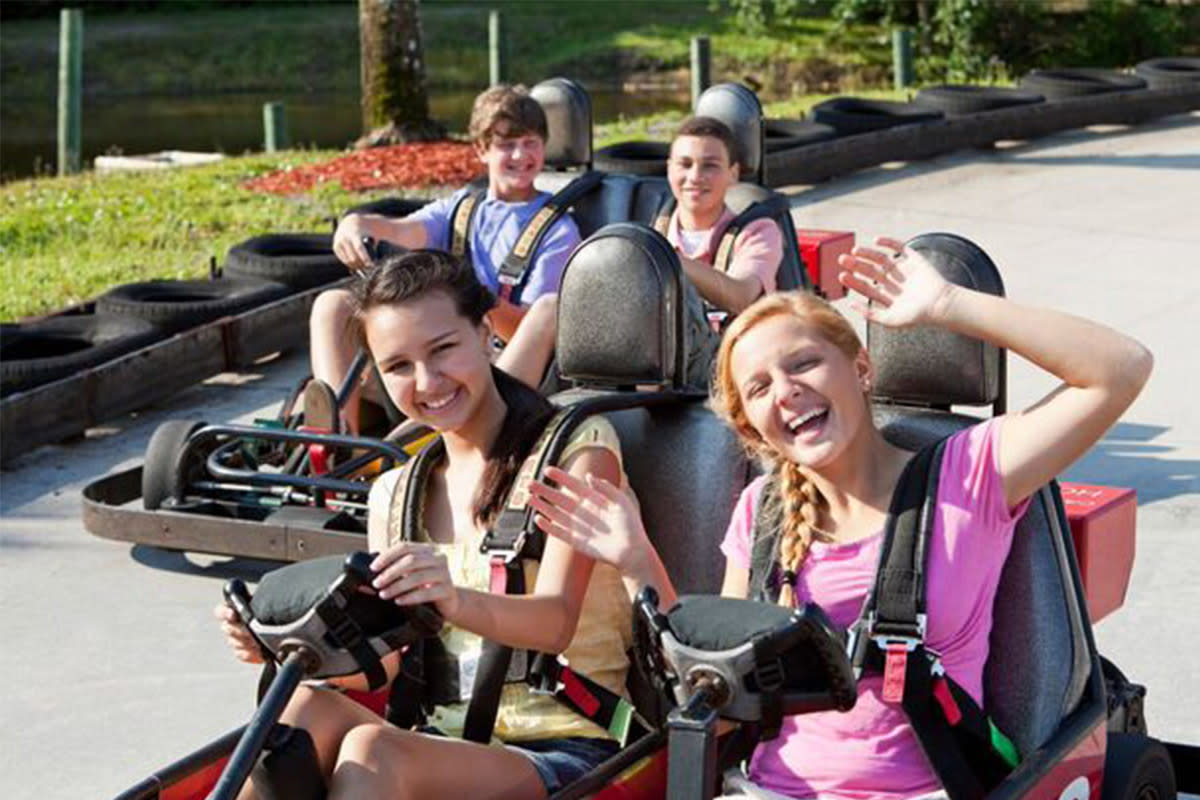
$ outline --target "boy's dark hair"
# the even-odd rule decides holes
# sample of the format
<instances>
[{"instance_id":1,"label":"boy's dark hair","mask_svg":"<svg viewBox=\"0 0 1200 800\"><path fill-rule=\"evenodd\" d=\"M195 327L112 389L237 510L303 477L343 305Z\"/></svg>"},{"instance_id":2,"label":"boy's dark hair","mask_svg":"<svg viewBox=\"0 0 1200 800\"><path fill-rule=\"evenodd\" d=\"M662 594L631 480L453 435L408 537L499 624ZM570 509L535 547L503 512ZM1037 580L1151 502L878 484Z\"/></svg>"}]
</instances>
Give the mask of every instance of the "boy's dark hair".
<instances>
[{"instance_id":1,"label":"boy's dark hair","mask_svg":"<svg viewBox=\"0 0 1200 800\"><path fill-rule=\"evenodd\" d=\"M496 136L513 137L534 134L544 141L548 139L548 123L542 106L530 94L525 86L501 84L490 88L477 96L474 102L469 127L469 134L473 142L487 147Z\"/></svg>"},{"instance_id":2,"label":"boy's dark hair","mask_svg":"<svg viewBox=\"0 0 1200 800\"><path fill-rule=\"evenodd\" d=\"M723 143L731 165L741 165L742 162L738 143L729 127L716 118L704 116L696 116L686 119L678 128L672 141L684 136L716 138Z\"/></svg>"},{"instance_id":3,"label":"boy's dark hair","mask_svg":"<svg viewBox=\"0 0 1200 800\"><path fill-rule=\"evenodd\" d=\"M438 250L416 250L384 260L353 288L354 310L352 321L358 341L365 347L364 315L372 309L414 300L432 292L442 292L451 299L457 312L478 328L496 302L492 293L479 282L472 267L451 255ZM492 375L507 410L501 428L488 453L488 462L473 501L473 517L481 526L490 526L500 511L521 465L554 412L554 407L534 389L493 366Z\"/></svg>"}]
</instances>

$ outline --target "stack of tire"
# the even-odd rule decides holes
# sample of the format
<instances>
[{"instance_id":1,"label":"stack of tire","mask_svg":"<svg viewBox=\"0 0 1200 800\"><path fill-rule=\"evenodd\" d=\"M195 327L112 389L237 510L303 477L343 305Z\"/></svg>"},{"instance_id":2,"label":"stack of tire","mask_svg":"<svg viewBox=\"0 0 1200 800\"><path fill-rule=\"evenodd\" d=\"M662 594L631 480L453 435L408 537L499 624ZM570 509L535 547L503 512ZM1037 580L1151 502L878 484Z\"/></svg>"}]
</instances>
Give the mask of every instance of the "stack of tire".
<instances>
[{"instance_id":1,"label":"stack of tire","mask_svg":"<svg viewBox=\"0 0 1200 800\"><path fill-rule=\"evenodd\" d=\"M4 325L0 335L0 396L7 396L73 375L147 346L183 330L250 309L345 276L347 271L332 254L330 234L276 234L256 237L233 247L226 258L223 277L210 280L158 280L119 285L94 300L91 313L68 313L27 322Z\"/></svg>"},{"instance_id":2,"label":"stack of tire","mask_svg":"<svg viewBox=\"0 0 1200 800\"><path fill-rule=\"evenodd\" d=\"M1033 70L1015 88L961 85L943 85L924 88L908 103L839 96L814 106L808 120L763 120L767 130L766 176L768 185L815 183L883 162L919 160L964 147L988 146L1001 139L1029 139L1070 128L1109 123L1134 124L1155 117L1200 107L1200 58L1162 58L1140 63L1135 74L1092 68ZM834 136L787 144L784 130L800 131L802 125L832 129ZM1154 97L1143 93L1147 88L1174 95Z\"/></svg>"}]
</instances>

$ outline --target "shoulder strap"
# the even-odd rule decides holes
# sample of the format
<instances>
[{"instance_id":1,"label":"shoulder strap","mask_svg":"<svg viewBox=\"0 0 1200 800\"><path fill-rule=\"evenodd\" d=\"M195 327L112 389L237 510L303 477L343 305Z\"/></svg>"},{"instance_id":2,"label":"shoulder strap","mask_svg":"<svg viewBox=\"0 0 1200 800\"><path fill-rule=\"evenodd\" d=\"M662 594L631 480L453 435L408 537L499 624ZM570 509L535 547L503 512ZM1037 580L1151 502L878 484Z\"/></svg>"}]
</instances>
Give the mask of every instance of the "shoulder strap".
<instances>
[{"instance_id":1,"label":"shoulder strap","mask_svg":"<svg viewBox=\"0 0 1200 800\"><path fill-rule=\"evenodd\" d=\"M665 237L668 235L670 220L675 210L677 203L673 195L669 191L658 209L654 220L652 226L656 231Z\"/></svg>"},{"instance_id":2,"label":"shoulder strap","mask_svg":"<svg viewBox=\"0 0 1200 800\"><path fill-rule=\"evenodd\" d=\"M486 195L486 189L475 189L464 194L455 205L451 217L452 224L450 253L456 257L470 260L470 235L473 225L473 221L481 199Z\"/></svg>"},{"instance_id":3,"label":"shoulder strap","mask_svg":"<svg viewBox=\"0 0 1200 800\"><path fill-rule=\"evenodd\" d=\"M589 171L574 179L549 199L546 203L525 225L512 251L507 255L499 269L500 297L508 302L519 303L521 293L527 281L530 267L542 243L556 221L560 219L577 200L589 192L603 180L604 172Z\"/></svg>"},{"instance_id":4,"label":"shoulder strap","mask_svg":"<svg viewBox=\"0 0 1200 800\"><path fill-rule=\"evenodd\" d=\"M733 254L733 248L737 237L747 225L759 219L772 217L781 212L787 213L786 200L780 196L772 196L766 199L753 203L732 219L722 233L712 265L718 272L727 273Z\"/></svg>"},{"instance_id":5,"label":"shoulder strap","mask_svg":"<svg viewBox=\"0 0 1200 800\"><path fill-rule=\"evenodd\" d=\"M782 525L782 513L777 476L773 472L766 479L755 508L752 536L751 560L749 578L749 599L772 604L777 603L780 590L778 578L779 542Z\"/></svg>"},{"instance_id":6,"label":"shoulder strap","mask_svg":"<svg viewBox=\"0 0 1200 800\"><path fill-rule=\"evenodd\" d=\"M440 437L435 437L404 465L402 473L393 490L388 512L388 543L420 539L422 528L422 517L425 495L423 488L432 470L444 458L445 446Z\"/></svg>"}]
</instances>

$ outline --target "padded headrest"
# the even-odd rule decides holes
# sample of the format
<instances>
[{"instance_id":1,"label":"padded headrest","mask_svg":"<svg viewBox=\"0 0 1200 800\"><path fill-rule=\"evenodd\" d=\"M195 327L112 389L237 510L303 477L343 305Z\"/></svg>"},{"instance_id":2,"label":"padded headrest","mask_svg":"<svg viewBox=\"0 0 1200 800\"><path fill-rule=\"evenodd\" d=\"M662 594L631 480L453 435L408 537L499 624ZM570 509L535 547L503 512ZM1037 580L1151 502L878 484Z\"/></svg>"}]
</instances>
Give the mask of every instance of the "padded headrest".
<instances>
[{"instance_id":1,"label":"padded headrest","mask_svg":"<svg viewBox=\"0 0 1200 800\"><path fill-rule=\"evenodd\" d=\"M746 87L736 83L723 83L711 87L702 93L695 103L694 115L711 117L723 122L731 131L740 148L741 176L743 180L763 184L764 127L762 107L755 93Z\"/></svg>"},{"instance_id":2,"label":"padded headrest","mask_svg":"<svg viewBox=\"0 0 1200 800\"><path fill-rule=\"evenodd\" d=\"M994 345L938 328L924 327L896 329L868 322L866 335L868 350L876 371L874 396L889 401L922 405L985 405L995 403L1002 395L1003 351ZM906 244L925 256L948 281L974 290L1004 296L1003 282L995 265L983 250L965 238L947 233L930 233L916 237Z\"/></svg>"},{"instance_id":3,"label":"padded headrest","mask_svg":"<svg viewBox=\"0 0 1200 800\"><path fill-rule=\"evenodd\" d=\"M665 238L647 226L634 223L616 223L600 229L577 248L566 265L559 293L558 310L557 359L563 378L585 385L604 386L651 385L680 388L686 374L686 354L682 275L678 257Z\"/></svg>"},{"instance_id":4,"label":"padded headrest","mask_svg":"<svg viewBox=\"0 0 1200 800\"><path fill-rule=\"evenodd\" d=\"M556 77L539 83L530 90L530 94L540 103L546 115L549 135L545 150L545 165L551 169L563 169L575 167L590 169L592 161L592 112L590 96L582 86L568 78Z\"/></svg>"}]
</instances>

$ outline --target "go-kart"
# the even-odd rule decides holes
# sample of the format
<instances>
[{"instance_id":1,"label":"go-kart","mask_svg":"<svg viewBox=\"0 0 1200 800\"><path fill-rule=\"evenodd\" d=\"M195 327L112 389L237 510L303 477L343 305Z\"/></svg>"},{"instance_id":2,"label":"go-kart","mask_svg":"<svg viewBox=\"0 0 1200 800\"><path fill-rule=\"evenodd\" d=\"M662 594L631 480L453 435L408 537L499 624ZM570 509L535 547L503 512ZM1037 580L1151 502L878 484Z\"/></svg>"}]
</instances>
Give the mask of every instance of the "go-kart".
<instances>
[{"instance_id":1,"label":"go-kart","mask_svg":"<svg viewBox=\"0 0 1200 800\"><path fill-rule=\"evenodd\" d=\"M625 225L606 230L578 251L564 277L558 347L561 370L580 385L554 398L576 418L603 413L619 432L629 481L639 496L647 528L680 594L716 594L723 569L716 549L738 494L756 471L733 435L704 405L702 396L685 388L678 262L648 229ZM1105 572L1080 569L1058 486L1053 482L1037 492L1018 526L999 586L985 680L986 711L1014 744L1020 763L986 792L989 798L1171 798L1177 790L1196 791L1197 748L1150 739L1142 711L1143 690L1100 657L1093 638L1086 591ZM768 628L747 626L742 641L695 635L714 614L689 599L664 616L651 596L638 602L635 663L628 692L652 730L582 779L555 795L555 800L586 797L688 800L713 797L721 773L745 753L770 705L762 696L769 688L785 714L845 706L854 680L845 636L808 609L775 626L777 656L801 666L757 664L745 658L747 642ZM978 421L950 407L1002 408L1005 391L1004 352L943 331L891 330L868 326L868 346L877 369L876 416L885 437L912 450ZM121 798L200 798L215 784L217 765L234 747L229 735L142 782ZM1002 294L1000 274L982 251L959 237L935 234L912 241L950 281ZM632 302L618 310L597 301L620 286ZM718 744L717 719L734 722L741 737Z\"/></svg>"}]
</instances>

